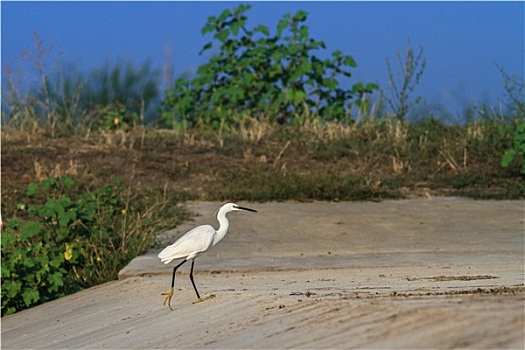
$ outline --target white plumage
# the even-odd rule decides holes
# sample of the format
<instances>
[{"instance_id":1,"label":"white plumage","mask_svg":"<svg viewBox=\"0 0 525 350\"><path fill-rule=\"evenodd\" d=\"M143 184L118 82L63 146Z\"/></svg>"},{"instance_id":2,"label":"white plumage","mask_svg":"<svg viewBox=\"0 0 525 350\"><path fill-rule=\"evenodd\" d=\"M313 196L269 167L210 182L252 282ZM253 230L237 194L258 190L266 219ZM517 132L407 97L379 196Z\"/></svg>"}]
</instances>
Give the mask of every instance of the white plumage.
<instances>
[{"instance_id":1,"label":"white plumage","mask_svg":"<svg viewBox=\"0 0 525 350\"><path fill-rule=\"evenodd\" d=\"M194 259L199 255L204 252L224 238L229 228L229 222L226 216L229 212L242 210L256 212L256 210L239 206L233 203L227 203L220 208L217 213L217 218L219 222L219 227L216 231L211 225L203 225L196 227L185 234L172 244L162 250L158 255L159 258L165 265L176 259L185 259L174 267L173 271L171 289L169 293L164 293L161 295L167 295L164 304L168 303L169 308L171 309L170 303L173 293L176 270L188 260L192 260L192 264L189 276L199 301L207 300L201 299L194 282L193 275Z\"/></svg>"},{"instance_id":2,"label":"white plumage","mask_svg":"<svg viewBox=\"0 0 525 350\"><path fill-rule=\"evenodd\" d=\"M161 251L158 255L159 259L165 264L169 263L173 260L181 258L186 258L187 261L196 258L201 253L209 249L213 242L213 240L216 235L216 230L210 225L203 225L194 228L188 232L174 243Z\"/></svg>"}]
</instances>

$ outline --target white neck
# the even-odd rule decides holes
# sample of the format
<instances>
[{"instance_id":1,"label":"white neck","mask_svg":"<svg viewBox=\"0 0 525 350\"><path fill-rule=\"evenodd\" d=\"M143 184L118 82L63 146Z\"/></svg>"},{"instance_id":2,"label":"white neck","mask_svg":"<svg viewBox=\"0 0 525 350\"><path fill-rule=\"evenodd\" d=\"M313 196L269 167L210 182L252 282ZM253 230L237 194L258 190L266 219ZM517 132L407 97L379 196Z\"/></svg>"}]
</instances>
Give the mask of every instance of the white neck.
<instances>
[{"instance_id":1,"label":"white neck","mask_svg":"<svg viewBox=\"0 0 525 350\"><path fill-rule=\"evenodd\" d=\"M217 218L219 222L219 229L215 232L217 232L215 237L213 241L213 245L217 244L219 241L223 239L227 232L229 227L229 222L223 209L221 208L217 214Z\"/></svg>"}]
</instances>

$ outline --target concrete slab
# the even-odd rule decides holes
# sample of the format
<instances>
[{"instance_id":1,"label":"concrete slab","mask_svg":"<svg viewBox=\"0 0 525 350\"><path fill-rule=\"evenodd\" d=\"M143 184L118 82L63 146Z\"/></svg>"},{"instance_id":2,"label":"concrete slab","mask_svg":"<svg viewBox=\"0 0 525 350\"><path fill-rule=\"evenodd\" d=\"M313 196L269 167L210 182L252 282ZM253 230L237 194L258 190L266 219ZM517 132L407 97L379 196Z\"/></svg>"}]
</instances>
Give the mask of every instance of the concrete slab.
<instances>
[{"instance_id":1,"label":"concrete slab","mask_svg":"<svg viewBox=\"0 0 525 350\"><path fill-rule=\"evenodd\" d=\"M222 241L197 260L196 265L200 271L213 271L278 270L298 268L315 268L408 265L469 262L474 263L523 258L525 252L524 243L524 201L479 201L457 198L434 198L414 200L350 203L255 203L248 205L257 209L258 213L237 212L229 214L230 222L230 231ZM194 221L159 235L163 246L169 245L194 226L204 224L218 225L213 214L222 203L190 203L190 209L198 214ZM121 278L146 274L169 273L173 265L159 265L157 255L159 249L134 260L119 273Z\"/></svg>"},{"instance_id":2,"label":"concrete slab","mask_svg":"<svg viewBox=\"0 0 525 350\"><path fill-rule=\"evenodd\" d=\"M161 303L165 299L160 294L168 290L172 265L164 266L155 258L157 250L136 259L121 272L120 279L13 315L2 318L2 348L9 348L315 348L523 348L525 333L524 201L476 201L453 198L437 198L425 200L390 201L379 203L277 203L249 204L260 213L234 213L230 214L231 232L211 251L196 260L195 278L201 294L215 294L215 299L192 305L195 296L187 275L189 266L182 268L177 278L172 312ZM220 203L193 203L191 207L202 215L193 222L161 236L169 244L190 227L204 222L215 224L213 214Z\"/></svg>"}]
</instances>

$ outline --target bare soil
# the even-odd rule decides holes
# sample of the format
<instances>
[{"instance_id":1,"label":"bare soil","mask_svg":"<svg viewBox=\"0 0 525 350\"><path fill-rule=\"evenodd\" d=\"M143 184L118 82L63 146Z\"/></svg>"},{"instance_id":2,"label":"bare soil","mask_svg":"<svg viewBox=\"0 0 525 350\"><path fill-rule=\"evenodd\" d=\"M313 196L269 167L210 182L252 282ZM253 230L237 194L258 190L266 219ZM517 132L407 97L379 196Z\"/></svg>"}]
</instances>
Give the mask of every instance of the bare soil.
<instances>
[{"instance_id":1,"label":"bare soil","mask_svg":"<svg viewBox=\"0 0 525 350\"><path fill-rule=\"evenodd\" d=\"M17 203L23 201L25 188L32 181L40 181L50 176L70 175L87 190L107 185L114 177L119 177L137 192L148 189L166 193L181 199L195 199L209 201L239 199L252 201L285 200L380 200L392 198L427 198L431 196L465 196L477 198L523 198L525 189L521 176L501 169L499 156L469 154L469 159L463 159L463 166L453 164L460 162L436 151L419 155L415 151L403 156L392 155L391 146L379 146L370 141L360 140L362 149L344 144L345 140L311 140L306 137L289 140L275 135L266 136L261 140L243 140L239 137L216 140L211 136L179 135L173 132L160 130L142 131L138 130L132 133L110 133L85 138L72 136L53 139L41 135L10 132L2 134L2 218L12 217Z\"/></svg>"}]
</instances>

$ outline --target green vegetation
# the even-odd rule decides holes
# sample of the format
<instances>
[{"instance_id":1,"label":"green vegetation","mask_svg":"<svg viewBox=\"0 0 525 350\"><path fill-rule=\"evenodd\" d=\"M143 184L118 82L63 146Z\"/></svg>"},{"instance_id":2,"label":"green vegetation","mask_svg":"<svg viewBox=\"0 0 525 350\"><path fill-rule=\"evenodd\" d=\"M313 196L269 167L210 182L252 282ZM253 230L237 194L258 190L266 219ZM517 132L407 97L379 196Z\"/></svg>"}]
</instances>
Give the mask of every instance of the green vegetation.
<instances>
[{"instance_id":1,"label":"green vegetation","mask_svg":"<svg viewBox=\"0 0 525 350\"><path fill-rule=\"evenodd\" d=\"M245 13L251 6L241 6L231 11L226 9L219 17L211 16L202 30L203 34L214 33L213 38L219 42L218 53L210 58L210 62L199 67L197 76L190 80L178 79L173 90L168 90L161 118L166 125L183 125L194 126L200 123L213 129L235 125L244 115L250 115L273 122L298 124L304 121L305 115L328 121L347 122L353 121L349 112L358 105L364 107L365 95L378 87L374 84L355 83L350 91L338 86L342 77L351 77L349 69L357 66L354 59L338 50L333 52L331 58L322 60L311 53L325 47L324 42L310 38L308 27L303 24L307 18L307 12L299 11L294 15L286 14L278 23L276 33L272 35L267 27L260 25L254 28L248 28ZM203 46L201 53L213 48L213 42Z\"/></svg>"},{"instance_id":2,"label":"green vegetation","mask_svg":"<svg viewBox=\"0 0 525 350\"><path fill-rule=\"evenodd\" d=\"M159 79L160 70L151 68L149 62L137 67L128 62L119 62L114 65L107 64L101 68L92 70L86 74L73 66L58 64L59 69L52 74L47 73L48 60L53 56L53 50L44 46L44 42L34 33L35 52L22 54L18 62L10 62L4 72L6 89L2 93L2 124L31 133L44 133L53 138L68 135L84 136L102 129L125 129L153 118L158 108L160 85Z\"/></svg>"},{"instance_id":3,"label":"green vegetation","mask_svg":"<svg viewBox=\"0 0 525 350\"><path fill-rule=\"evenodd\" d=\"M160 211L166 210L166 205L171 204L168 198L150 204L146 197L138 198L132 194L130 189L116 179L110 184L94 190L82 192L70 176L63 176L57 179L48 178L38 183L32 182L27 186L25 202L17 205L17 217L11 218L6 222L2 238L2 315L6 315L79 290L117 278L118 271L134 257L144 252L150 245L153 239L152 232L165 224L160 222ZM176 214L171 207L172 214Z\"/></svg>"},{"instance_id":4,"label":"green vegetation","mask_svg":"<svg viewBox=\"0 0 525 350\"><path fill-rule=\"evenodd\" d=\"M522 175L525 175L525 122L524 121L515 124L512 134L512 146L508 149L505 152L502 159L502 166L506 168L510 167L514 162L515 168L519 168L518 164L521 164L520 171Z\"/></svg>"},{"instance_id":5,"label":"green vegetation","mask_svg":"<svg viewBox=\"0 0 525 350\"><path fill-rule=\"evenodd\" d=\"M119 269L135 256L155 245L155 234L182 221L188 216L181 203L188 199L230 201L378 200L434 196L462 196L481 199L525 199L525 116L523 79L501 71L506 94L498 111L487 106L469 106L469 112L459 124L447 123L438 110L411 117L419 98L411 98L424 71L426 59L409 46L405 56L398 54L400 72L396 75L389 63L390 90L379 89L373 84L355 83L349 91L337 85L340 77L348 77L355 60L336 50L329 59L320 60L311 52L325 47L323 43L310 38L304 11L282 17L273 36L265 26L249 27L245 13L250 7L242 6L208 19L202 34L213 33L218 50L192 79L179 79L155 113L154 105L159 93L158 72L147 65L137 69L131 65L107 66L87 76L68 70L49 76L46 71L50 51L35 34L36 53L28 61L36 68L37 82L24 94L17 71L10 66L2 106L2 164L2 207L2 316L116 278ZM369 93L378 89L382 93L373 101ZM147 125L148 112L156 120ZM215 43L209 43L203 50L209 50Z\"/></svg>"}]
</instances>

